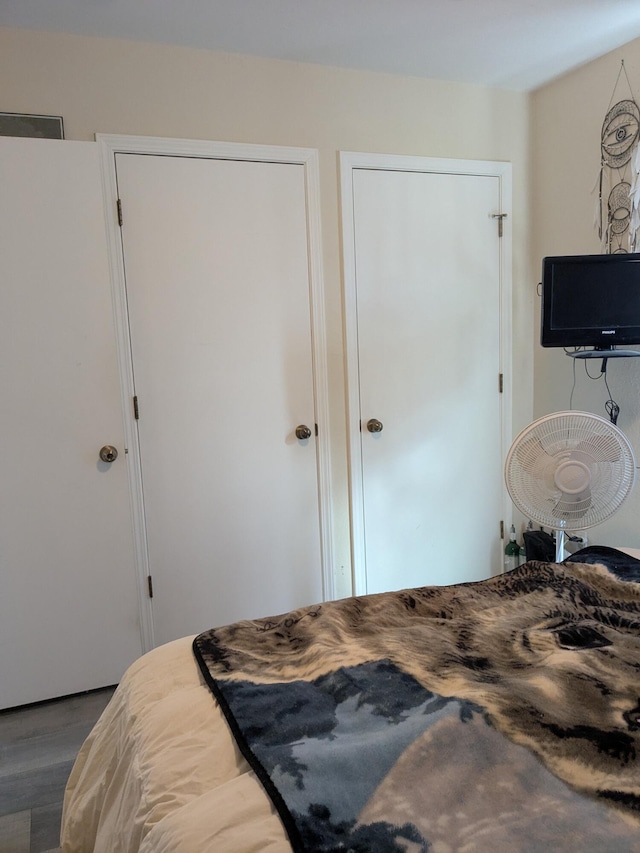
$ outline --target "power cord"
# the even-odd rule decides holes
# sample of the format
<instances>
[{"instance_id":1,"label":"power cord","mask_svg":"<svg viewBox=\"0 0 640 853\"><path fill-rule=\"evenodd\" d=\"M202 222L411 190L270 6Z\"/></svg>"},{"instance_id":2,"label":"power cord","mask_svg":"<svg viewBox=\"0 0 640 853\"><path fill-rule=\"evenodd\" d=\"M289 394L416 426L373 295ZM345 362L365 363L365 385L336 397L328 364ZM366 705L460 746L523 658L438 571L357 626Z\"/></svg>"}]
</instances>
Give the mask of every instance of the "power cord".
<instances>
[{"instance_id":1,"label":"power cord","mask_svg":"<svg viewBox=\"0 0 640 853\"><path fill-rule=\"evenodd\" d=\"M620 410L619 406L612 399L608 399L605 404L605 410L609 416L610 420L612 424L616 425Z\"/></svg>"},{"instance_id":2,"label":"power cord","mask_svg":"<svg viewBox=\"0 0 640 853\"><path fill-rule=\"evenodd\" d=\"M605 410L607 413L612 424L616 425L620 411L620 407L612 398L607 379L606 365L606 361L603 361L602 374L609 397L609 398L605 403Z\"/></svg>"},{"instance_id":3,"label":"power cord","mask_svg":"<svg viewBox=\"0 0 640 853\"><path fill-rule=\"evenodd\" d=\"M601 377L604 381L609 398L606 400L604 408L612 424L617 425L617 421L620 413L620 406L613 400L607 378L607 359L603 358L600 374L595 376L589 372L586 359L584 366L587 377L592 380L597 382ZM574 373L574 388L575 386L575 371ZM573 388L570 396L573 397Z\"/></svg>"}]
</instances>

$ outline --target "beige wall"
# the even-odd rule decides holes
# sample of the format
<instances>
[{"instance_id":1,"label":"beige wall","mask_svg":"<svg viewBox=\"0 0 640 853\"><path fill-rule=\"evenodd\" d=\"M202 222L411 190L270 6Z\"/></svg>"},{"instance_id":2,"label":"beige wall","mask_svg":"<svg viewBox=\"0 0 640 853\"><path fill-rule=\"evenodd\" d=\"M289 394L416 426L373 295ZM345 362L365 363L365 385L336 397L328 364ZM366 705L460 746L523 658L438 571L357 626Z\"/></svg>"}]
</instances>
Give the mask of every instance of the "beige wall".
<instances>
[{"instance_id":1,"label":"beige wall","mask_svg":"<svg viewBox=\"0 0 640 853\"><path fill-rule=\"evenodd\" d=\"M513 250L514 430L522 428L532 415L532 341L528 201L528 95L459 84L269 60L136 42L0 29L1 110L63 115L67 139L92 140L96 132L221 140L318 148L320 153L323 235L330 374L334 480L336 488L336 560L339 591L348 593L349 561L346 515L346 453L339 230L337 152L341 150L504 161L513 163ZM464 211L460 223L460 239L464 241Z\"/></svg>"},{"instance_id":2,"label":"beige wall","mask_svg":"<svg viewBox=\"0 0 640 853\"><path fill-rule=\"evenodd\" d=\"M611 104L632 95L623 72L616 86L623 59L634 97L640 98L640 40L635 40L622 48L582 67L534 93L531 98L532 156L532 277L529 287L533 293L540 278L541 260L545 255L600 253L600 244L594 225L597 197L594 190L600 169L600 142L602 123ZM573 361L560 349L542 349L539 345L539 298L534 312L535 370L534 416L569 408L573 379ZM621 408L618 424L628 436L640 458L640 359L609 360L607 374L611 394ZM613 518L588 532L589 540L596 544L640 546L640 486L637 486L631 498ZM606 417L604 406L608 396L603 380L593 381L585 375L585 363L593 377L600 374L600 361L577 363L573 408L589 411Z\"/></svg>"}]
</instances>

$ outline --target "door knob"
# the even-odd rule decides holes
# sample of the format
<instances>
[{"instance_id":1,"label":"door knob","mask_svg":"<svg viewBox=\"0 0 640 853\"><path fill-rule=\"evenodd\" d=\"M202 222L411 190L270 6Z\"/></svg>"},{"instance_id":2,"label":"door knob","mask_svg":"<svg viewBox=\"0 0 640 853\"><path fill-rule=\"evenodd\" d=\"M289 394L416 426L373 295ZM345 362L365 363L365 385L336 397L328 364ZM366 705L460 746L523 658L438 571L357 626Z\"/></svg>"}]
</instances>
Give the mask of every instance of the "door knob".
<instances>
[{"instance_id":1,"label":"door knob","mask_svg":"<svg viewBox=\"0 0 640 853\"><path fill-rule=\"evenodd\" d=\"M99 452L99 456L102 461L107 463L111 463L115 461L118 455L118 451L114 446L106 445L101 448Z\"/></svg>"},{"instance_id":2,"label":"door knob","mask_svg":"<svg viewBox=\"0 0 640 853\"><path fill-rule=\"evenodd\" d=\"M297 438L302 440L310 438L312 433L310 428L303 424L296 427L295 432Z\"/></svg>"},{"instance_id":3,"label":"door knob","mask_svg":"<svg viewBox=\"0 0 640 853\"><path fill-rule=\"evenodd\" d=\"M367 421L367 430L372 433L380 433L383 429L383 424L378 420L374 418Z\"/></svg>"}]
</instances>

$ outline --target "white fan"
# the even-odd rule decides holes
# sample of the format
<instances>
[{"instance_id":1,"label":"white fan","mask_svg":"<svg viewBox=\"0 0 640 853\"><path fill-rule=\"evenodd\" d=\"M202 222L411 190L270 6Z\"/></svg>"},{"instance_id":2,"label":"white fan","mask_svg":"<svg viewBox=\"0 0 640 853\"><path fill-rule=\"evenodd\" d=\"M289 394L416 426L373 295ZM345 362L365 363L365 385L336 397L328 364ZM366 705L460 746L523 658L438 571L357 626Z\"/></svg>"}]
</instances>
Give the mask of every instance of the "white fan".
<instances>
[{"instance_id":1,"label":"white fan","mask_svg":"<svg viewBox=\"0 0 640 853\"><path fill-rule=\"evenodd\" d=\"M564 558L564 532L583 530L599 524L615 513L630 494L635 482L636 462L632 446L619 428L604 418L590 413L567 411L544 416L526 427L515 439L508 453L505 465L505 481L510 496L517 508L528 518L556 531L556 562Z\"/></svg>"}]
</instances>

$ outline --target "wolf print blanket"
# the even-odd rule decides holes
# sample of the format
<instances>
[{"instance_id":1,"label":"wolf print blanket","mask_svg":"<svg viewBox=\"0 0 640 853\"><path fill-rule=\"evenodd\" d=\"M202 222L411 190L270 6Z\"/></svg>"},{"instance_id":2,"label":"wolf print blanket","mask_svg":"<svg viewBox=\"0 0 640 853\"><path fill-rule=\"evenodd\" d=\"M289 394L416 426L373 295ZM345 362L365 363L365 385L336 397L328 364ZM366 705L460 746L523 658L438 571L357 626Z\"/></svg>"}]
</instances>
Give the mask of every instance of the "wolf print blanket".
<instances>
[{"instance_id":1,"label":"wolf print blanket","mask_svg":"<svg viewBox=\"0 0 640 853\"><path fill-rule=\"evenodd\" d=\"M640 563L614 550L587 549L563 564L530 562L506 574L476 583L415 589L351 598L300 609L275 618L241 622L205 632L194 640L194 651L204 676L223 709L239 745L277 807L294 851L381 853L429 851L640 851Z\"/></svg>"}]
</instances>

